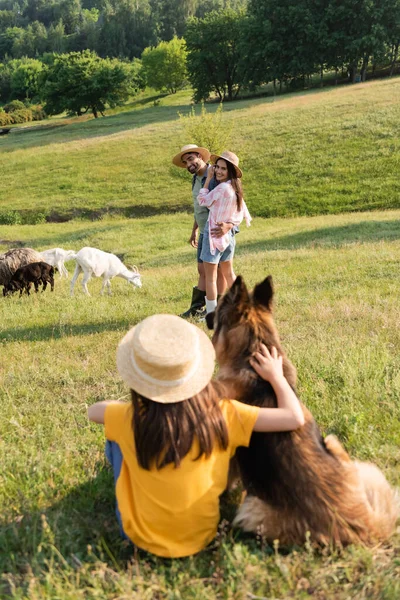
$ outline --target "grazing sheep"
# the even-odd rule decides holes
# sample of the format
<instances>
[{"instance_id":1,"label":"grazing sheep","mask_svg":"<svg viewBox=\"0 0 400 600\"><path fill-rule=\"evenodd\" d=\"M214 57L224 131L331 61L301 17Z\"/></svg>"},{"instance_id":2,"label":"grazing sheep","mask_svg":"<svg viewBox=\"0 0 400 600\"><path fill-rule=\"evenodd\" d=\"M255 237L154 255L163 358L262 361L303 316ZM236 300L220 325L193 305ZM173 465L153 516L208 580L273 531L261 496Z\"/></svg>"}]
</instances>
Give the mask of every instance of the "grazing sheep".
<instances>
[{"instance_id":1,"label":"grazing sheep","mask_svg":"<svg viewBox=\"0 0 400 600\"><path fill-rule=\"evenodd\" d=\"M64 264L67 261L74 259L76 255L75 251L71 250L65 250L61 248L55 248L46 250L40 252L44 261L53 266L57 267L61 279L64 276L68 278L68 271Z\"/></svg>"},{"instance_id":2,"label":"grazing sheep","mask_svg":"<svg viewBox=\"0 0 400 600\"><path fill-rule=\"evenodd\" d=\"M36 250L29 248L16 248L8 251L0 256L0 285L6 285L17 270L17 269L30 263L42 261L42 257Z\"/></svg>"},{"instance_id":3,"label":"grazing sheep","mask_svg":"<svg viewBox=\"0 0 400 600\"><path fill-rule=\"evenodd\" d=\"M116 255L89 247L84 247L76 254L75 259L77 263L73 277L71 281L70 292L72 297L74 290L74 286L80 273L84 273L82 284L83 290L86 295L90 295L87 286L88 282L92 276L103 277L103 284L101 290L102 295L106 286L111 296L111 285L110 281L114 276L119 276L125 279L130 283L137 287L142 287L141 277L136 267L132 267L132 271L128 269Z\"/></svg>"},{"instance_id":4,"label":"grazing sheep","mask_svg":"<svg viewBox=\"0 0 400 600\"><path fill-rule=\"evenodd\" d=\"M36 294L38 292L39 284L43 284L43 290L44 292L49 282L51 286L51 291L54 291L54 267L44 262L34 262L19 268L13 275L11 279L3 288L3 297L20 289L20 296L22 296L24 289L29 296L32 283L34 284Z\"/></svg>"}]
</instances>

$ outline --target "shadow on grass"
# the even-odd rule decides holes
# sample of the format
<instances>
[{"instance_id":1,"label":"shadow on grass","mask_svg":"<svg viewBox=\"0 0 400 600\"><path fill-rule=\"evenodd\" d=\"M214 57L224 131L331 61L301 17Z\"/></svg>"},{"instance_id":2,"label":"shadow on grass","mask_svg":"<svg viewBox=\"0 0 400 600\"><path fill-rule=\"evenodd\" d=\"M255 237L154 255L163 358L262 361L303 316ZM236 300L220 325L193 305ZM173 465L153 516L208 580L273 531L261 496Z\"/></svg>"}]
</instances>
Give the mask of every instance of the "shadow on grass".
<instances>
[{"instance_id":1,"label":"shadow on grass","mask_svg":"<svg viewBox=\"0 0 400 600\"><path fill-rule=\"evenodd\" d=\"M400 226L398 222L394 220L388 220L386 221L362 221L357 223L335 227L335 226L297 233L280 237L276 237L259 241L241 243L239 236L237 240L241 253L254 253L266 251L285 249L290 250L302 248L327 247L339 247L351 244L358 243L385 241L400 239Z\"/></svg>"},{"instance_id":2,"label":"shadow on grass","mask_svg":"<svg viewBox=\"0 0 400 600\"><path fill-rule=\"evenodd\" d=\"M96 476L72 488L60 499L43 510L20 515L13 519L0 519L0 568L2 573L11 573L20 577L21 588L27 586L33 574L43 578L48 569L58 564L68 578L71 572L85 563L90 565L100 560L113 570L124 568L127 562L133 558L149 562L155 567L162 565L168 567L172 565L171 560L159 558L141 550L135 549L131 543L121 538L115 512L115 492L113 476L111 470L102 460L97 463ZM198 568L205 569L210 577L214 569L212 561L221 550L221 542L243 541L257 551L255 536L232 530L230 523L236 511L238 501L225 492L221 500L221 526L216 538L206 549L195 556ZM272 549L265 547L262 552L272 553ZM183 568L186 560L192 560L183 558L182 562Z\"/></svg>"},{"instance_id":3,"label":"shadow on grass","mask_svg":"<svg viewBox=\"0 0 400 600\"><path fill-rule=\"evenodd\" d=\"M44 341L52 339L60 339L65 337L80 336L102 333L106 331L125 331L131 323L128 317L126 320L113 322L99 323L90 323L79 325L63 325L59 324L53 325L37 326L5 329L0 332L0 341L10 342L27 341Z\"/></svg>"},{"instance_id":4,"label":"shadow on grass","mask_svg":"<svg viewBox=\"0 0 400 600\"><path fill-rule=\"evenodd\" d=\"M58 211L54 209L46 216L46 221L60 223L67 222L74 219L80 219L92 221L97 221L109 216L117 216L121 218L144 218L153 216L174 214L180 212L193 213L192 207L187 201L183 201L178 204L162 204L156 205L135 203L127 206L105 206L97 209L79 208L75 207L69 210ZM18 210L18 212L24 222L30 223L30 217L34 216L36 210Z\"/></svg>"},{"instance_id":5,"label":"shadow on grass","mask_svg":"<svg viewBox=\"0 0 400 600\"><path fill-rule=\"evenodd\" d=\"M162 106L150 107L140 110L134 110L90 120L53 126L39 125L31 129L15 131L0 145L0 152L10 152L24 148L42 147L51 144L63 144L79 140L110 136L119 133L136 129L156 123L173 121L178 119L178 112L187 112L190 108L187 104L173 106Z\"/></svg>"},{"instance_id":6,"label":"shadow on grass","mask_svg":"<svg viewBox=\"0 0 400 600\"><path fill-rule=\"evenodd\" d=\"M0 564L1 572L20 572L29 565L34 569L38 566L45 567L45 561L49 559L54 545L64 557L75 556L79 559L88 554L88 544L95 546L105 540L108 547L121 547L119 532L114 510L115 501L113 476L111 470L99 463L99 469L96 477L70 490L67 495L44 510L30 513L11 521L0 521L0 537L2 549L0 556Z\"/></svg>"},{"instance_id":7,"label":"shadow on grass","mask_svg":"<svg viewBox=\"0 0 400 600\"><path fill-rule=\"evenodd\" d=\"M30 148L52 144L72 142L78 140L109 136L120 132L133 130L149 125L178 119L178 112L187 113L191 110L191 104L186 104L167 106L155 106L153 102L158 100L161 96L155 96L150 98L140 99L131 105L140 106L144 108L124 111L117 114L74 123L60 124L45 123L31 128L17 128L0 144L0 152L10 152L23 148ZM300 97L310 94L328 93L331 88L323 89L312 89L287 93L276 96L266 96L251 98L244 98L224 105L224 112L245 109L261 104L280 102L292 97ZM215 103L207 103L207 112L211 113L216 111L219 105L216 101Z\"/></svg>"}]
</instances>

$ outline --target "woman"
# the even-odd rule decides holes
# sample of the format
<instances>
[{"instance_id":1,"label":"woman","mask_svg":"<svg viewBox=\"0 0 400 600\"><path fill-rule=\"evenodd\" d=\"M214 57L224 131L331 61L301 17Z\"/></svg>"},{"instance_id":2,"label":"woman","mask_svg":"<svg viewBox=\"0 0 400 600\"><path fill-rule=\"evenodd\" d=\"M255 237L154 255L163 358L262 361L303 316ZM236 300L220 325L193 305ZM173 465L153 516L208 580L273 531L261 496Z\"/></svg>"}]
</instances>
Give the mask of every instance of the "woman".
<instances>
[{"instance_id":1,"label":"woman","mask_svg":"<svg viewBox=\"0 0 400 600\"><path fill-rule=\"evenodd\" d=\"M209 207L209 216L204 232L202 251L200 257L204 264L206 283L206 307L207 313L214 311L217 304L217 276L218 264L227 282L228 288L232 285L236 278L233 268L233 260L235 248L235 236L232 230L234 226L238 226L244 218L248 226L250 225L251 217L244 201L241 182L242 172L239 168L239 159L235 154L229 151L225 151L220 155L212 155L211 158L215 163L214 169L209 169L205 183L198 196L199 205ZM228 222L232 224L232 229L222 237L213 237L210 232L221 222ZM214 175L219 185L210 192L209 185Z\"/></svg>"}]
</instances>

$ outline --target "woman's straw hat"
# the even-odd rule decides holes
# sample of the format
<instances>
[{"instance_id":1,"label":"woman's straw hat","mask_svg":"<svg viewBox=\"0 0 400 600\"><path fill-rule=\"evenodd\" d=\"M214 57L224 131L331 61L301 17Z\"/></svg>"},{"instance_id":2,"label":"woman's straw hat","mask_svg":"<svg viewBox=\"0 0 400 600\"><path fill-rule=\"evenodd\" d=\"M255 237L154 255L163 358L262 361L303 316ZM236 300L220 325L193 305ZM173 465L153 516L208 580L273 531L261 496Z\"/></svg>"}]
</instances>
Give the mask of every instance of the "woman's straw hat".
<instances>
[{"instance_id":1,"label":"woman's straw hat","mask_svg":"<svg viewBox=\"0 0 400 600\"><path fill-rule=\"evenodd\" d=\"M242 177L242 172L238 165L239 165L239 159L235 153L229 151L225 151L220 154L221 155L212 154L210 158L214 164L215 164L218 159L220 158L231 163L235 168L238 179Z\"/></svg>"},{"instance_id":2,"label":"woman's straw hat","mask_svg":"<svg viewBox=\"0 0 400 600\"><path fill-rule=\"evenodd\" d=\"M211 341L203 331L179 317L174 315L161 314L151 316L145 319L127 333L120 343L117 350L117 368L125 383L139 394L158 403L171 403L185 400L200 392L210 381L214 368L215 352Z\"/></svg>"},{"instance_id":3,"label":"woman's straw hat","mask_svg":"<svg viewBox=\"0 0 400 600\"><path fill-rule=\"evenodd\" d=\"M190 145L183 146L178 154L172 160L173 164L179 167L186 168L186 164L182 162L182 157L186 154L192 153L196 153L200 154L204 162L208 161L210 157L210 153L208 149L192 144L188 144Z\"/></svg>"}]
</instances>

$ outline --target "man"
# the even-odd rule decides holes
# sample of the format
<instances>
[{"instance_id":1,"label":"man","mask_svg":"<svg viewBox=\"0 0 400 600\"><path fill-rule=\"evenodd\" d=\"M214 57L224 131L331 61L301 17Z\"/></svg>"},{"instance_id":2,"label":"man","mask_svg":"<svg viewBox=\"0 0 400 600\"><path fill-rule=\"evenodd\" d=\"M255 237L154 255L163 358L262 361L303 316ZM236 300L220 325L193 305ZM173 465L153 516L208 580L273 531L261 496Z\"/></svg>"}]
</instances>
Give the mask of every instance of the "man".
<instances>
[{"instance_id":1,"label":"man","mask_svg":"<svg viewBox=\"0 0 400 600\"><path fill-rule=\"evenodd\" d=\"M197 248L197 261L199 278L197 286L193 287L191 304L188 310L179 316L186 318L197 315L202 316L203 310L205 306L205 275L203 262L200 258L202 246L204 228L208 218L208 209L199 205L197 199L200 190L203 186L207 176L208 165L207 163L210 157L210 152L206 149L193 144L190 144L183 147L179 153L172 160L173 164L179 167L187 169L192 175L192 192L194 208L194 221L192 230L189 241L193 248ZM233 223L219 223L216 227L212 229L212 235L220 237L227 233L233 227ZM217 290L219 296L226 291L226 280L218 269L217 284ZM214 178L210 183L209 189L213 190L218 184Z\"/></svg>"}]
</instances>

